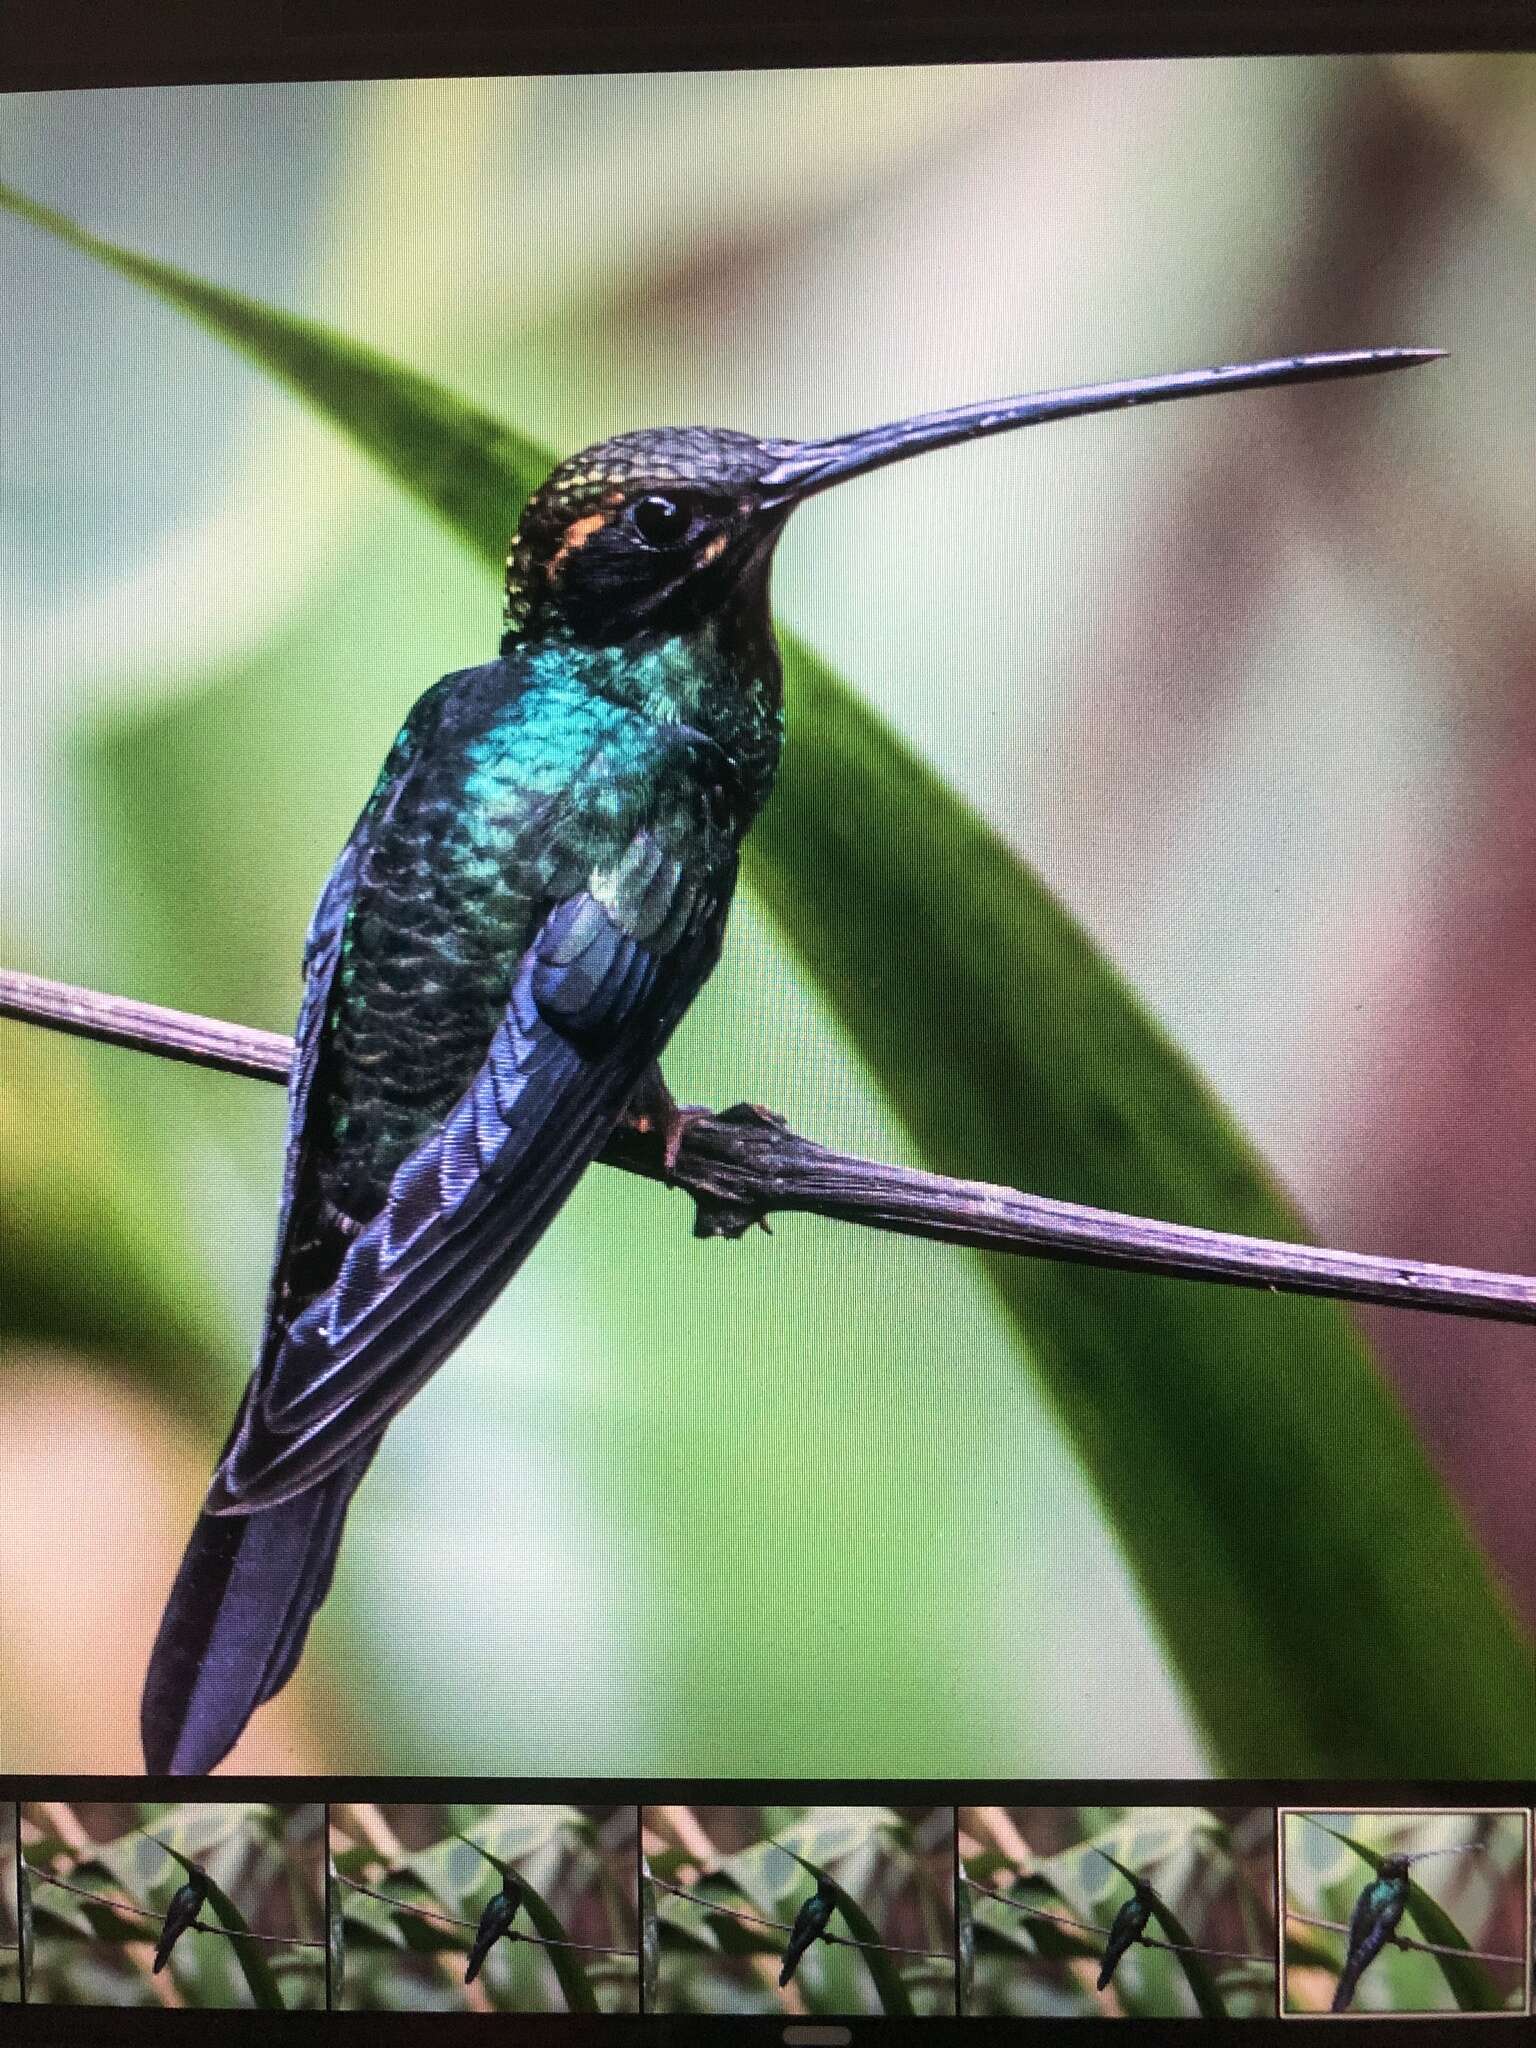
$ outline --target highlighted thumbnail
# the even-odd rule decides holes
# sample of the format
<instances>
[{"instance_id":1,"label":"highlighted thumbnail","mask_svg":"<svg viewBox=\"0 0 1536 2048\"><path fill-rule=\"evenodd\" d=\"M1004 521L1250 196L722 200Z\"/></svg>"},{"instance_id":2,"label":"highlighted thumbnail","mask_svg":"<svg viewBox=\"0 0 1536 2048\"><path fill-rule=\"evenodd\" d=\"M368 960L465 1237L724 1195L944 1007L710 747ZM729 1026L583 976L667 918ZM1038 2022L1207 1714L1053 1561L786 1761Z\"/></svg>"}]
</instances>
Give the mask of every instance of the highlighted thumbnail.
<instances>
[{"instance_id":1,"label":"highlighted thumbnail","mask_svg":"<svg viewBox=\"0 0 1536 2048\"><path fill-rule=\"evenodd\" d=\"M642 1809L642 1936L647 2010L675 2014L892 2015L903 2018L955 2012L952 1807L722 1807L673 1805Z\"/></svg>"},{"instance_id":2,"label":"highlighted thumbnail","mask_svg":"<svg viewBox=\"0 0 1536 2048\"><path fill-rule=\"evenodd\" d=\"M334 1804L330 1816L333 2003L343 2011L635 2013L639 2004L636 1808L625 1806L358 1803Z\"/></svg>"},{"instance_id":3,"label":"highlighted thumbnail","mask_svg":"<svg viewBox=\"0 0 1536 2048\"><path fill-rule=\"evenodd\" d=\"M959 1811L961 2010L974 2016L1042 2018L1273 2018L1276 2010L1275 1853L1274 1814L1268 1807L975 1807Z\"/></svg>"},{"instance_id":4,"label":"highlighted thumbnail","mask_svg":"<svg viewBox=\"0 0 1536 2048\"><path fill-rule=\"evenodd\" d=\"M1515 1810L1437 1810L1287 1811L1281 1815L1282 1880L1285 1903L1283 1990L1285 2015L1395 2015L1524 2014L1528 2009L1531 1897L1529 1814Z\"/></svg>"},{"instance_id":5,"label":"highlighted thumbnail","mask_svg":"<svg viewBox=\"0 0 1536 2048\"><path fill-rule=\"evenodd\" d=\"M30 1933L26 1992L29 2003L132 2008L315 2010L326 2005L323 1807L317 1804L146 1802L40 1799L20 1808L21 1920Z\"/></svg>"}]
</instances>

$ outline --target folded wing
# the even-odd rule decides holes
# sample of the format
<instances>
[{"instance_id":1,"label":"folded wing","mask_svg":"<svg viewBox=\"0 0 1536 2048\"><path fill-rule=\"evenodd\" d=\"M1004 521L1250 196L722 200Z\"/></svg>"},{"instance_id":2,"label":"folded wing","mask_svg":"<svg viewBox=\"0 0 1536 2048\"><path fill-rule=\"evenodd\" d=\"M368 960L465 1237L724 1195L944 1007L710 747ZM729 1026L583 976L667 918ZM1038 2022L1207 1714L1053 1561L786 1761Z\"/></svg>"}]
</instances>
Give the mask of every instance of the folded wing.
<instances>
[{"instance_id":1,"label":"folded wing","mask_svg":"<svg viewBox=\"0 0 1536 2048\"><path fill-rule=\"evenodd\" d=\"M607 1135L716 958L721 905L707 898L686 904L676 943L663 953L627 932L585 891L553 909L518 966L507 1008L478 1075L439 1129L397 1168L384 1207L347 1248L334 1284L299 1315L253 1386L235 1439L215 1478L210 1511L246 1511L275 1504L323 1479L376 1434L468 1331L519 1266Z\"/></svg>"}]
</instances>

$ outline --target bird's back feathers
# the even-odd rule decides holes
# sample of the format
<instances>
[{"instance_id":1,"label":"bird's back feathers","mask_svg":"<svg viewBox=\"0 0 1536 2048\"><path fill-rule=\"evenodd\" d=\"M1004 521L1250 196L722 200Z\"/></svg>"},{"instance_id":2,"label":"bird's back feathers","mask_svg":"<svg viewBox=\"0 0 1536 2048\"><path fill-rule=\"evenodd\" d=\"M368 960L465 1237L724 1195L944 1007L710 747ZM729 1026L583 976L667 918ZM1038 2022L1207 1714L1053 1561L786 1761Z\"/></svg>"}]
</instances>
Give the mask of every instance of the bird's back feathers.
<instances>
[{"instance_id":1,"label":"bird's back feathers","mask_svg":"<svg viewBox=\"0 0 1536 2048\"><path fill-rule=\"evenodd\" d=\"M468 1957L464 1980L466 1984L475 1981L495 1943L509 1931L515 1919L520 1900L503 1889L495 1894L483 1910Z\"/></svg>"},{"instance_id":2,"label":"bird's back feathers","mask_svg":"<svg viewBox=\"0 0 1536 2048\"><path fill-rule=\"evenodd\" d=\"M805 1953L829 1924L834 1902L833 1898L819 1889L799 1907L793 1923L778 1981L781 1989L791 1981Z\"/></svg>"},{"instance_id":3,"label":"bird's back feathers","mask_svg":"<svg viewBox=\"0 0 1536 2048\"><path fill-rule=\"evenodd\" d=\"M467 1334L524 1260L596 1153L718 958L741 832L727 760L702 733L627 716L624 788L552 800L517 780L548 778L548 763L519 769L516 718L534 719L527 691L501 665L444 679L414 710L320 900L306 947L306 984L290 1084L282 1215L258 1363L167 1604L148 1673L141 1715L147 1764L153 1771L208 1771L228 1752L253 1710L287 1680L330 1581L348 1503L390 1418ZM441 793L470 776L493 714L511 721L496 738L487 815L466 825ZM437 835L453 832L460 866L442 869Z\"/></svg>"},{"instance_id":4,"label":"bird's back feathers","mask_svg":"<svg viewBox=\"0 0 1536 2048\"><path fill-rule=\"evenodd\" d=\"M173 1894L162 1925L152 1964L152 1974L159 1974L165 1967L178 1940L196 1920L206 1895L205 1885L190 1879Z\"/></svg>"}]
</instances>

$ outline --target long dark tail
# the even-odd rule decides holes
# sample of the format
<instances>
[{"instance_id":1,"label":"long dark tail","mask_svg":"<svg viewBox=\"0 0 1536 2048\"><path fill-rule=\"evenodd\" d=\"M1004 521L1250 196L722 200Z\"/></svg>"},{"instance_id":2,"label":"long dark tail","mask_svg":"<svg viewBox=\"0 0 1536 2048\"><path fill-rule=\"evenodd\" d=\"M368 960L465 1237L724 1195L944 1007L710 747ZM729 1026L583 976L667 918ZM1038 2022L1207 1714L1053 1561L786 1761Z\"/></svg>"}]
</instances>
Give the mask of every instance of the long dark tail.
<instances>
[{"instance_id":1,"label":"long dark tail","mask_svg":"<svg viewBox=\"0 0 1536 2048\"><path fill-rule=\"evenodd\" d=\"M804 1954L811 1943L811 1936L799 1941L792 1937L787 1949L778 1981L781 1988L787 1985L793 1977Z\"/></svg>"},{"instance_id":2,"label":"long dark tail","mask_svg":"<svg viewBox=\"0 0 1536 2048\"><path fill-rule=\"evenodd\" d=\"M200 1516L174 1582L153 1648L141 1703L141 1733L146 1765L150 1774L197 1775L211 1771L231 1749L256 1709L283 1687L296 1665L311 1619L328 1592L348 1504L377 1447L373 1442L320 1484L277 1506L245 1515Z\"/></svg>"},{"instance_id":3,"label":"long dark tail","mask_svg":"<svg viewBox=\"0 0 1536 2048\"><path fill-rule=\"evenodd\" d=\"M1097 1989L1101 1991L1111 1983L1119 1963L1129 1944L1128 1940L1117 1942L1113 1940L1107 1946L1097 1981Z\"/></svg>"},{"instance_id":4,"label":"long dark tail","mask_svg":"<svg viewBox=\"0 0 1536 2048\"><path fill-rule=\"evenodd\" d=\"M479 1974L490 1951L502 1930L497 1929L478 1931L469 1953L464 1980L466 1984L473 1982Z\"/></svg>"},{"instance_id":5,"label":"long dark tail","mask_svg":"<svg viewBox=\"0 0 1536 2048\"><path fill-rule=\"evenodd\" d=\"M1373 1930L1356 1950L1348 1955L1336 1987L1330 2007L1332 2013L1343 2013L1351 2003L1360 1978L1367 1966L1385 1945L1386 1930L1378 1934Z\"/></svg>"},{"instance_id":6,"label":"long dark tail","mask_svg":"<svg viewBox=\"0 0 1536 2048\"><path fill-rule=\"evenodd\" d=\"M1335 2014L1344 2012L1351 2003L1363 1965L1352 1956L1347 1961L1337 1983L1329 2010Z\"/></svg>"}]
</instances>

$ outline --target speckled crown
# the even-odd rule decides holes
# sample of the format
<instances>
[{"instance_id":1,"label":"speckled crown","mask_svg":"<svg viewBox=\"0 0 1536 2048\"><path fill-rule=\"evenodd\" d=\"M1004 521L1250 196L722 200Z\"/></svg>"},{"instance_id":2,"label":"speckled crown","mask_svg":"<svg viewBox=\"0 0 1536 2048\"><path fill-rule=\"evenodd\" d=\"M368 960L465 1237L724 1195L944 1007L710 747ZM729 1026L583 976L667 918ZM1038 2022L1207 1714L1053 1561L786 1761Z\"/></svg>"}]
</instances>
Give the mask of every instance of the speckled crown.
<instances>
[{"instance_id":1,"label":"speckled crown","mask_svg":"<svg viewBox=\"0 0 1536 2048\"><path fill-rule=\"evenodd\" d=\"M635 430L587 447L559 463L527 503L506 557L505 629L515 633L525 623L531 599L531 579L536 566L554 554L574 521L612 511L640 492L682 487L731 490L755 483L793 444L762 440L734 430L692 427Z\"/></svg>"}]
</instances>

